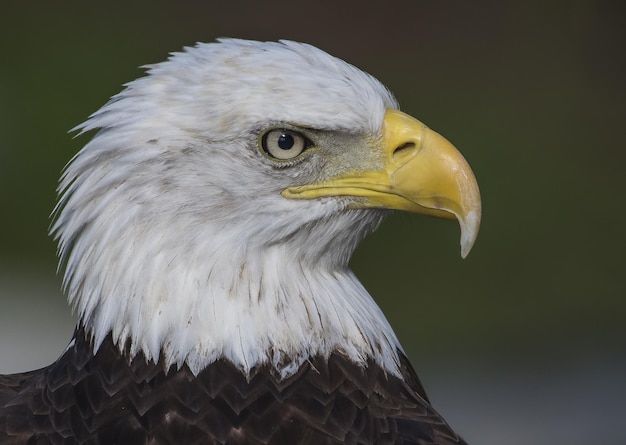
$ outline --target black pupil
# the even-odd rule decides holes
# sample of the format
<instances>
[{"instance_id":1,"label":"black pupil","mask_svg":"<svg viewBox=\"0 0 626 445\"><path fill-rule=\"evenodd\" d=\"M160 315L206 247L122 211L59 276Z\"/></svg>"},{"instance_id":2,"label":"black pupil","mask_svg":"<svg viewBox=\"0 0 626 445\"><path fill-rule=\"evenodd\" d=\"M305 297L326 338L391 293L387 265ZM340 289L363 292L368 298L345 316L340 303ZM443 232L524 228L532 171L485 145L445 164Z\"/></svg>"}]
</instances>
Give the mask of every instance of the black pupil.
<instances>
[{"instance_id":1,"label":"black pupil","mask_svg":"<svg viewBox=\"0 0 626 445\"><path fill-rule=\"evenodd\" d=\"M278 147L283 150L287 150L291 149L294 145L294 138L291 134L285 133L284 133L279 136L278 141Z\"/></svg>"}]
</instances>

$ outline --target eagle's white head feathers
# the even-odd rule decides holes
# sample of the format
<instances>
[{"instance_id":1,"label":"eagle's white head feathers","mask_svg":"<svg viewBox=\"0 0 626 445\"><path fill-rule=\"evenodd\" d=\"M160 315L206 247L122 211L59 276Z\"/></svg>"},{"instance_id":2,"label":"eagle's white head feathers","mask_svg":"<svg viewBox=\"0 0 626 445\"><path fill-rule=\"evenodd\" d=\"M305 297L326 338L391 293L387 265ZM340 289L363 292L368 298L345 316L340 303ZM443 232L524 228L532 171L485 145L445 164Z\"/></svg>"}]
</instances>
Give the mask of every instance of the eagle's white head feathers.
<instances>
[{"instance_id":1,"label":"eagle's white head feathers","mask_svg":"<svg viewBox=\"0 0 626 445\"><path fill-rule=\"evenodd\" d=\"M195 373L222 356L246 371L263 362L271 362L286 375L313 354L327 354L338 347L355 360L374 357L393 372L398 342L383 315L346 265L358 241L381 220L381 211L346 210L347 199L289 200L280 195L285 188L317 177L323 158L293 166L278 165L264 157L257 147L260 132L287 123L310 128L378 137L386 108L398 106L387 89L370 75L309 45L292 42L266 43L223 39L219 43L201 44L172 55L168 61L150 66L146 77L135 80L78 128L83 132L98 129L98 133L67 166L60 187L62 193L54 229L65 265L64 281L69 298L92 337L96 349L110 331L121 349L129 341L132 356L139 351L156 361L162 351L169 365L187 363Z\"/></svg>"}]
</instances>

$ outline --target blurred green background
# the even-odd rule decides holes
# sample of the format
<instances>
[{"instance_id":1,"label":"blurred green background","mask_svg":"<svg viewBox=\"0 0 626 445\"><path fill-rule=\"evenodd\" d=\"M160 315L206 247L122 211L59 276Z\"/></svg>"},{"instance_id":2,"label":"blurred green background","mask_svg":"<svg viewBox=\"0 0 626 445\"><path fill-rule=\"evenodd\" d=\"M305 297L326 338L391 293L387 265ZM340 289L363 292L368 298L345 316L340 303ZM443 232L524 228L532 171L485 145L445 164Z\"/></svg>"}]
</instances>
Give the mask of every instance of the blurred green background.
<instances>
[{"instance_id":1,"label":"blurred green background","mask_svg":"<svg viewBox=\"0 0 626 445\"><path fill-rule=\"evenodd\" d=\"M459 258L458 227L453 223L397 213L360 246L352 266L388 316L437 407L472 444L626 444L626 335L625 204L626 3L614 1L489 2L381 1L256 2L157 1L115 2L1 2L0 12L0 372L14 372L48 364L63 350L72 332L73 321L55 274L55 243L46 235L60 170L89 137L74 138L68 132L120 90L123 83L142 75L141 65L160 61L183 46L224 36L271 40L285 38L309 42L375 75L393 91L404 109L447 137L464 153L478 178L483 198L483 223L476 246L466 261Z\"/></svg>"}]
</instances>

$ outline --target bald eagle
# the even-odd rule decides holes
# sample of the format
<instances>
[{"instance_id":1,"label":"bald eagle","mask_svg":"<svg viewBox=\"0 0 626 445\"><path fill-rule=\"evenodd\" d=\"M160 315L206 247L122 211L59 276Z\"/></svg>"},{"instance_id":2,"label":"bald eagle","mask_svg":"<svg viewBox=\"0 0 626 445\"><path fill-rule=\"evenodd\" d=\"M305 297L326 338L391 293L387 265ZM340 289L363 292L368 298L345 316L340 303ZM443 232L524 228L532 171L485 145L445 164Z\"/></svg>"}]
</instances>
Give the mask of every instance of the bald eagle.
<instances>
[{"instance_id":1,"label":"bald eagle","mask_svg":"<svg viewBox=\"0 0 626 445\"><path fill-rule=\"evenodd\" d=\"M62 175L52 232L58 243L65 292L79 319L73 338L59 359L44 369L0 377L0 440L1 444L455 444L464 443L435 411L383 313L350 270L347 262L359 241L393 209L459 220L461 231L461 254L467 255L477 235L480 219L480 196L474 176L466 161L446 139L401 111L391 93L372 76L312 46L291 41L265 42L224 39L174 52L166 62L148 66L146 76L130 83L78 128L80 133L96 130L95 135L71 161Z\"/></svg>"}]
</instances>

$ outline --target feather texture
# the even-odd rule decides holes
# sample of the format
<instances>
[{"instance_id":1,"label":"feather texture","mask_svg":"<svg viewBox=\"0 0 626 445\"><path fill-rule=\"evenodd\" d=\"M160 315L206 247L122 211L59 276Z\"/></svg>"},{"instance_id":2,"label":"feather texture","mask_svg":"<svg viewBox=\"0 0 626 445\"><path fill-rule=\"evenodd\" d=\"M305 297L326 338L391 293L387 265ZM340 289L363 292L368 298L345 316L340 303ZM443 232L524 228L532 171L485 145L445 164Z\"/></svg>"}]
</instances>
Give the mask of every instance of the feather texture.
<instances>
[{"instance_id":1,"label":"feather texture","mask_svg":"<svg viewBox=\"0 0 626 445\"><path fill-rule=\"evenodd\" d=\"M58 361L46 369L5 378L4 385L15 393L0 401L0 443L7 445L27 444L115 444L119 445L164 444L247 444L252 445L297 443L302 445L347 444L464 444L429 404L406 357L401 355L402 378L390 375L374 362L358 365L341 354L332 354L329 358L313 357L293 375L284 380L271 366L255 367L247 378L229 362L220 359L196 375L187 367L166 369L163 358L155 365L139 354L129 363L108 335L95 356L83 330L77 330L73 343Z\"/></svg>"}]
</instances>

